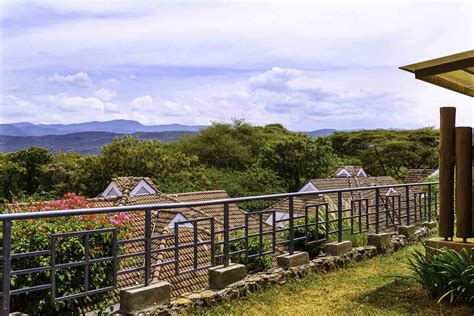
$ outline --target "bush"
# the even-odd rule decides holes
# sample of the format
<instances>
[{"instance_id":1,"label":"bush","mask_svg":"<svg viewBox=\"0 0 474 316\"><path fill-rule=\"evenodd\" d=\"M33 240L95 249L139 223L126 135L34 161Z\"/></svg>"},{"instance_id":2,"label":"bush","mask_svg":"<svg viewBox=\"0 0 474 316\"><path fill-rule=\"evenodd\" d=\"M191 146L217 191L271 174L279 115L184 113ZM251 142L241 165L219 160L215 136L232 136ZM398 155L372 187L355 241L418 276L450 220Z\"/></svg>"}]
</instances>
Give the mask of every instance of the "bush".
<instances>
[{"instance_id":1,"label":"bush","mask_svg":"<svg viewBox=\"0 0 474 316\"><path fill-rule=\"evenodd\" d=\"M448 299L451 304L458 302L462 302L470 304L474 304L474 248L470 253L464 248L460 254L454 250L436 249L426 246L426 255L419 251L415 251L412 258L409 259L409 268L413 273L410 277L425 288L429 292L432 297L438 298L438 302Z\"/></svg>"},{"instance_id":2,"label":"bush","mask_svg":"<svg viewBox=\"0 0 474 316\"><path fill-rule=\"evenodd\" d=\"M13 222L12 231L12 253L21 253L51 249L51 234L118 227L119 237L125 234L132 220L124 213L108 217L104 215L94 215L25 220ZM37 315L66 314L77 314L82 313L87 309L102 310L112 304L113 291L99 293L86 297L56 302L51 300L51 290L41 290L18 295L12 297L12 310L20 310L27 313ZM84 292L84 266L74 268L56 269L56 296L63 296ZM84 261L84 236L69 236L67 237L57 237L55 264L78 262ZM90 265L89 272L89 290L112 286L112 261L106 261ZM112 255L113 234L109 233L90 234L90 259L104 258ZM84 197L80 197L73 194L67 194L65 199L37 205L29 211L36 211L92 207ZM13 276L11 280L11 290L47 284L51 283L51 271L44 271L35 273ZM13 270L50 266L52 258L48 255L25 258L13 259L11 265Z\"/></svg>"},{"instance_id":3,"label":"bush","mask_svg":"<svg viewBox=\"0 0 474 316\"><path fill-rule=\"evenodd\" d=\"M309 253L310 259L312 259L321 253L323 249L323 243L307 244L305 240L297 240L294 244L294 249L297 251L304 251ZM308 241L310 242L316 240L316 235L318 240L323 240L326 236L323 229L322 233L320 228L318 232L316 225L308 226ZM295 227L294 231L294 235L295 239L305 236L305 230L304 225L300 227ZM305 224L305 219L295 219L294 222L294 226L299 226ZM315 223L315 216L308 216L308 220L309 224ZM284 235L285 240L289 240L289 232L285 230ZM325 219L320 217L320 222Z\"/></svg>"},{"instance_id":4,"label":"bush","mask_svg":"<svg viewBox=\"0 0 474 316\"><path fill-rule=\"evenodd\" d=\"M247 272L254 273L267 270L272 267L272 254L267 254L259 256L254 258L246 259L244 251L242 253L230 256L230 260L233 262L242 264L246 266ZM259 253L259 238L255 236L256 237L248 237L248 254L251 255ZM230 242L229 245L230 252L240 251L245 249L245 240L241 238L241 240ZM269 238L264 236L262 246L262 252L266 252L271 250L271 242L267 239ZM244 236L243 232L237 231L230 234L230 240L240 238ZM223 245L216 250L216 254L223 254Z\"/></svg>"}]
</instances>

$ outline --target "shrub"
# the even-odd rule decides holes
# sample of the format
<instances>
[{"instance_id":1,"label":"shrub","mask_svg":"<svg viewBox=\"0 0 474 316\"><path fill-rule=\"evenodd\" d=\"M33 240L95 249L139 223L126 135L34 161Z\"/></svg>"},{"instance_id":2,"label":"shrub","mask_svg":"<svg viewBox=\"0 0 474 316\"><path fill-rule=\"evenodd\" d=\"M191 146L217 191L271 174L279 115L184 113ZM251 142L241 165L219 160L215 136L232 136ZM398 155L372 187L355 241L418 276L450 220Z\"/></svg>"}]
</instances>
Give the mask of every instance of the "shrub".
<instances>
[{"instance_id":1,"label":"shrub","mask_svg":"<svg viewBox=\"0 0 474 316\"><path fill-rule=\"evenodd\" d=\"M126 214L121 213L113 216L99 215L76 216L14 221L12 228L12 253L22 253L40 250L46 250L51 248L51 234L117 227L119 236L125 234L132 221ZM12 297L12 310L18 309L33 315L70 314L77 314L87 309L102 310L110 305L114 292L104 292L85 297L55 302L51 298L51 290L41 290L18 295ZM84 266L72 268L56 269L56 296L63 296L84 292ZM55 260L57 264L84 261L84 236L57 237ZM89 284L90 290L106 287L112 285L112 261L91 264L89 268ZM85 198L68 193L63 200L59 200L49 203L36 204L30 211L35 211L84 208L93 206ZM112 249L113 237L111 233L98 233L90 235L90 258L94 259L112 256ZM51 280L51 271L44 271L35 273L13 276L11 280L12 289L17 289L45 284L49 284ZM13 259L11 263L13 270L50 266L51 262L50 255L46 256L36 256L25 258Z\"/></svg>"},{"instance_id":2,"label":"shrub","mask_svg":"<svg viewBox=\"0 0 474 316\"><path fill-rule=\"evenodd\" d=\"M267 270L272 267L272 254L267 254L252 258L248 259L245 258L245 254L244 252L230 256L230 260L235 263L239 263L245 265L248 272L253 273ZM248 255L258 254L260 250L259 236L248 237ZM231 241L229 244L229 248L230 252L240 251L245 249L245 242L244 238L236 241ZM268 239L268 236L264 236L262 246L262 252L266 252L271 250L271 243ZM245 235L240 231L236 231L230 234L230 240L241 238ZM223 245L216 250L216 254L223 254Z\"/></svg>"},{"instance_id":3,"label":"shrub","mask_svg":"<svg viewBox=\"0 0 474 316\"><path fill-rule=\"evenodd\" d=\"M295 241L294 246L295 251L303 251L308 252L311 259L315 257L321 253L323 249L323 243L318 243L308 244L304 239ZM309 243L316 240L316 235L318 240L323 240L325 237L325 231L320 229L318 231L316 225L309 225L307 233ZM299 226L305 224L305 219L295 219L294 222L295 229L294 230L294 235L295 239L305 236L305 230L304 226ZM308 216L308 220L309 224L315 223L315 216ZM289 240L289 232L285 230L284 236L285 240ZM320 221L323 220L320 216Z\"/></svg>"},{"instance_id":4,"label":"shrub","mask_svg":"<svg viewBox=\"0 0 474 316\"><path fill-rule=\"evenodd\" d=\"M451 304L457 302L464 302L470 304L474 304L474 248L470 253L464 248L460 254L454 250L436 249L425 246L426 252L425 254L419 251L415 251L412 258L409 259L409 269L413 272L409 277L413 279L427 290L432 297L438 298L438 302L448 299Z\"/></svg>"}]
</instances>

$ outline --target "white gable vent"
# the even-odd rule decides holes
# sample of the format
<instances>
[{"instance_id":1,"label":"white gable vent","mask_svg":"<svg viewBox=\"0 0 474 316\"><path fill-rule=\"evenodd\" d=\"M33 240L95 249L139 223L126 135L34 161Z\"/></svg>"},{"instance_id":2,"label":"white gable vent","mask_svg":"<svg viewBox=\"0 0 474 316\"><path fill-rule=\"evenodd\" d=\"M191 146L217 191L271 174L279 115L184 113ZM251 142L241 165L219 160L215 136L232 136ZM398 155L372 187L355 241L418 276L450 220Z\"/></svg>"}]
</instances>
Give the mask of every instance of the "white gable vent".
<instances>
[{"instance_id":1,"label":"white gable vent","mask_svg":"<svg viewBox=\"0 0 474 316\"><path fill-rule=\"evenodd\" d=\"M154 194L158 193L143 179L139 181L139 182L135 187L130 193L130 196L134 196L147 195Z\"/></svg>"},{"instance_id":2,"label":"white gable vent","mask_svg":"<svg viewBox=\"0 0 474 316\"><path fill-rule=\"evenodd\" d=\"M180 213L178 213L175 217L169 224L167 227L169 228L173 228L175 227L175 223L178 223L183 221L187 221L187 218ZM178 226L181 228L182 227L186 227L193 228L193 225L190 223L186 223Z\"/></svg>"},{"instance_id":3,"label":"white gable vent","mask_svg":"<svg viewBox=\"0 0 474 316\"><path fill-rule=\"evenodd\" d=\"M122 193L117 186L113 180L106 189L101 195L104 197L118 197L122 196Z\"/></svg>"}]
</instances>

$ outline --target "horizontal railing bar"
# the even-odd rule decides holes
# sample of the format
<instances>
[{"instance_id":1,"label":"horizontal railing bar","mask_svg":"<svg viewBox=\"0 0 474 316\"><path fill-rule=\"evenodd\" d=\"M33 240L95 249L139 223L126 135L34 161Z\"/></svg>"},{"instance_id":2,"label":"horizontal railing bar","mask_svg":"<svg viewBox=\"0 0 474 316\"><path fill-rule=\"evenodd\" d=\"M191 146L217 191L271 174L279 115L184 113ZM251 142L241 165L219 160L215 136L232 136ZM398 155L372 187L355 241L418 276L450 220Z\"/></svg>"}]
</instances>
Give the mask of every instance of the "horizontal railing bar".
<instances>
[{"instance_id":1,"label":"horizontal railing bar","mask_svg":"<svg viewBox=\"0 0 474 316\"><path fill-rule=\"evenodd\" d=\"M114 286L108 286L110 287L106 287L99 289L97 289L79 293L69 295L55 298L56 301L62 301L71 299L78 298L91 295L98 293L114 290Z\"/></svg>"},{"instance_id":2,"label":"horizontal railing bar","mask_svg":"<svg viewBox=\"0 0 474 316\"><path fill-rule=\"evenodd\" d=\"M138 267L122 270L117 271L117 274L120 275L130 273L136 272L142 270L146 269L145 268L144 266L139 266L141 267Z\"/></svg>"},{"instance_id":3,"label":"horizontal railing bar","mask_svg":"<svg viewBox=\"0 0 474 316\"><path fill-rule=\"evenodd\" d=\"M51 284L43 284L45 285L40 285L31 287L18 289L12 290L10 291L10 295L17 295L22 294L28 292L51 289Z\"/></svg>"},{"instance_id":4,"label":"horizontal railing bar","mask_svg":"<svg viewBox=\"0 0 474 316\"><path fill-rule=\"evenodd\" d=\"M123 245L133 243L144 242L145 240L145 238L136 238L134 239L118 240L117 243L117 245Z\"/></svg>"},{"instance_id":5,"label":"horizontal railing bar","mask_svg":"<svg viewBox=\"0 0 474 316\"><path fill-rule=\"evenodd\" d=\"M59 237L65 237L78 236L94 234L101 233L110 232L114 232L115 230L115 228L102 228L104 229L89 230L70 232L66 232L53 234L54 236ZM42 213L47 213L45 212L39 212Z\"/></svg>"},{"instance_id":6,"label":"horizontal railing bar","mask_svg":"<svg viewBox=\"0 0 474 316\"><path fill-rule=\"evenodd\" d=\"M11 259L16 259L29 257L36 256L46 256L51 255L51 251L49 250L43 250L39 251L36 251L24 253L19 253L13 254L11 255Z\"/></svg>"},{"instance_id":7,"label":"horizontal railing bar","mask_svg":"<svg viewBox=\"0 0 474 316\"><path fill-rule=\"evenodd\" d=\"M135 252L131 253L123 254L117 256L118 259L124 259L132 257L140 256L144 256L145 255L145 251L140 251L142 252Z\"/></svg>"},{"instance_id":8,"label":"horizontal railing bar","mask_svg":"<svg viewBox=\"0 0 474 316\"><path fill-rule=\"evenodd\" d=\"M154 268L159 267L167 265L174 264L176 263L176 260L169 260L171 261L158 262L160 263L152 264L151 267Z\"/></svg>"},{"instance_id":9,"label":"horizontal railing bar","mask_svg":"<svg viewBox=\"0 0 474 316\"><path fill-rule=\"evenodd\" d=\"M52 270L51 269L51 266L46 266L42 267L38 267L25 269L18 270L15 270L11 271L11 274L14 275L21 275L26 274L43 272Z\"/></svg>"},{"instance_id":10,"label":"horizontal railing bar","mask_svg":"<svg viewBox=\"0 0 474 316\"><path fill-rule=\"evenodd\" d=\"M0 221L55 217L110 213L129 212L151 210L161 210L183 208L190 208L194 207L232 203L250 202L251 201L276 199L294 197L302 197L306 196L344 192L364 191L378 189L405 187L414 187L439 184L439 182L427 182L425 183L403 184L379 186L363 187L355 189L353 188L327 190L323 190L315 192L298 192L244 197L213 200L205 201L172 203L126 206L110 207L62 210L38 212L10 213L0 214Z\"/></svg>"}]
</instances>

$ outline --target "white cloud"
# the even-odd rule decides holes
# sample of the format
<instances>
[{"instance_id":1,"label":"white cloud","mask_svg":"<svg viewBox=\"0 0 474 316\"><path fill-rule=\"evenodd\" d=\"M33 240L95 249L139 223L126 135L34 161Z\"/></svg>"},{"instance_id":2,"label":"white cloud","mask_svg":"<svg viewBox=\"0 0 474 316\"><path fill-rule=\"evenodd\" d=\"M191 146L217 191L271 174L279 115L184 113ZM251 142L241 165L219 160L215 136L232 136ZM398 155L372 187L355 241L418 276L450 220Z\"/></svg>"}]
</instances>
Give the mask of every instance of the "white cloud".
<instances>
[{"instance_id":1,"label":"white cloud","mask_svg":"<svg viewBox=\"0 0 474 316\"><path fill-rule=\"evenodd\" d=\"M83 72L78 72L78 73L71 75L60 75L56 73L48 78L50 82L59 84L64 85L69 85L83 87L90 87L92 86L92 82L90 78L87 73Z\"/></svg>"},{"instance_id":2,"label":"white cloud","mask_svg":"<svg viewBox=\"0 0 474 316\"><path fill-rule=\"evenodd\" d=\"M13 120L17 122L26 120L30 119L36 115L39 111L38 106L30 101L21 98L13 95L4 95L0 94L0 121L11 122Z\"/></svg>"},{"instance_id":3,"label":"white cloud","mask_svg":"<svg viewBox=\"0 0 474 316\"><path fill-rule=\"evenodd\" d=\"M105 85L112 86L114 86L120 84L120 81L114 78L108 78L110 79L106 79L101 82Z\"/></svg>"},{"instance_id":4,"label":"white cloud","mask_svg":"<svg viewBox=\"0 0 474 316\"><path fill-rule=\"evenodd\" d=\"M132 109L137 110L141 110L152 111L154 110L153 101L152 97L149 95L145 95L136 98L131 101L131 103Z\"/></svg>"},{"instance_id":5,"label":"white cloud","mask_svg":"<svg viewBox=\"0 0 474 316\"><path fill-rule=\"evenodd\" d=\"M149 95L145 95L136 98L131 101L130 104L133 110L139 111L145 113L150 112L156 115L161 115L165 117L186 116L191 116L197 114L196 110L192 106L179 104L173 101L169 100L155 100Z\"/></svg>"},{"instance_id":6,"label":"white cloud","mask_svg":"<svg viewBox=\"0 0 474 316\"><path fill-rule=\"evenodd\" d=\"M274 91L280 91L286 89L289 82L293 79L302 77L303 73L302 71L295 69L286 69L275 67L270 70L264 72L255 76L252 76L249 80L249 87L254 90L259 89Z\"/></svg>"},{"instance_id":7,"label":"white cloud","mask_svg":"<svg viewBox=\"0 0 474 316\"><path fill-rule=\"evenodd\" d=\"M116 96L116 92L114 90L104 89L99 89L94 92L94 95L99 98L105 101L109 101L110 100L114 97Z\"/></svg>"},{"instance_id":8,"label":"white cloud","mask_svg":"<svg viewBox=\"0 0 474 316\"><path fill-rule=\"evenodd\" d=\"M32 113L44 121L134 118L146 123L191 123L208 124L213 120L229 120L233 117L241 117L258 124L280 122L293 129L397 127L404 128L438 124L438 106L456 104L460 123L472 124L473 111L470 100L453 92L414 80L412 76L399 70L398 66L472 48L472 2L449 2L344 3L327 1L294 3L188 3L184 5L171 2L157 4L147 1L116 1L112 4L80 1L47 1L29 5L19 2L11 4L3 17L16 23L6 23L2 30L3 62L1 73L3 94L8 95L12 93L25 102L31 99L37 110ZM55 95L63 91L69 92L58 100L35 102L34 97L40 95ZM54 74L49 81L31 82L39 74ZM10 105L11 113L3 111L3 118L16 121L14 105ZM74 112L74 118L66 111L81 105L89 110ZM76 86L92 88L91 76L99 86L92 89L73 90ZM68 71L71 67L84 71L74 74ZM423 27L412 27L418 24L423 15Z\"/></svg>"}]
</instances>

